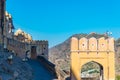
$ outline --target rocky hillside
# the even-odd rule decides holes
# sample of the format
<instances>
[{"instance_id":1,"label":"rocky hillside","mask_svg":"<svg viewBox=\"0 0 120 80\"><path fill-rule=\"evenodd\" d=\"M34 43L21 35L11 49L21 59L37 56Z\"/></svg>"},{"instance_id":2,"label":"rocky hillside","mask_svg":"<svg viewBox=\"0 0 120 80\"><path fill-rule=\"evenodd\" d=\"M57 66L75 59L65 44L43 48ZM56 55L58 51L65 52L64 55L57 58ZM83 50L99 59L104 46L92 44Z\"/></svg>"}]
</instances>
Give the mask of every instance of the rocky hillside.
<instances>
[{"instance_id":1,"label":"rocky hillside","mask_svg":"<svg viewBox=\"0 0 120 80\"><path fill-rule=\"evenodd\" d=\"M49 58L51 62L53 62L54 63L62 69L65 69L65 67L68 71L70 69L69 64L70 64L69 60L70 62L70 56L69 58L70 54L70 43L69 45L70 39L69 39L64 42L49 49L49 57L51 58Z\"/></svg>"},{"instance_id":2,"label":"rocky hillside","mask_svg":"<svg viewBox=\"0 0 120 80\"><path fill-rule=\"evenodd\" d=\"M13 53L9 52L0 52L0 80L32 80L33 78L32 68L25 62L24 62L19 58L16 56L14 56ZM13 55L12 57L10 60L10 56Z\"/></svg>"},{"instance_id":3,"label":"rocky hillside","mask_svg":"<svg viewBox=\"0 0 120 80\"><path fill-rule=\"evenodd\" d=\"M116 70L116 74L120 75L120 38L116 40L115 43L115 53L116 51L115 56L115 60Z\"/></svg>"},{"instance_id":4,"label":"rocky hillside","mask_svg":"<svg viewBox=\"0 0 120 80\"><path fill-rule=\"evenodd\" d=\"M69 71L70 69L70 39L71 37L75 37L79 38L84 37L88 38L93 37L98 38L103 37L107 38L108 37L104 34L98 34L92 33L88 35L86 34L76 34L72 36L62 43L53 47L49 49L50 59L50 61L54 63L59 66L60 66L61 69ZM117 44L120 44L120 39L118 39L117 41L116 39L115 46L116 55L115 53L116 65L116 74L119 74L120 72L120 45ZM92 66L94 66L93 64Z\"/></svg>"},{"instance_id":5,"label":"rocky hillside","mask_svg":"<svg viewBox=\"0 0 120 80\"><path fill-rule=\"evenodd\" d=\"M51 62L53 62L54 63L62 69L69 71L70 69L70 38L74 36L75 37L80 38L87 35L88 34L76 34L72 36L62 43L55 46L49 49L49 57L51 58L49 58Z\"/></svg>"}]
</instances>

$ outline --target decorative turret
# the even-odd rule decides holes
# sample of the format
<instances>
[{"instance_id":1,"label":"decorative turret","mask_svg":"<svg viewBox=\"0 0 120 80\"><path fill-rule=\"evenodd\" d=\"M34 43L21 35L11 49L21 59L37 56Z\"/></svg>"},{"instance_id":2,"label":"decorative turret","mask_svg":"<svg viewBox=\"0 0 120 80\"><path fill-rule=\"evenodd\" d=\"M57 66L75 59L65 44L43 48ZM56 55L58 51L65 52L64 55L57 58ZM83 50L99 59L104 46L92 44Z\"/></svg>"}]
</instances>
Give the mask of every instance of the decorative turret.
<instances>
[{"instance_id":1,"label":"decorative turret","mask_svg":"<svg viewBox=\"0 0 120 80\"><path fill-rule=\"evenodd\" d=\"M29 34L25 32L20 29L19 29L15 32L14 36L15 34L16 39L22 42L31 42L32 40L32 36Z\"/></svg>"},{"instance_id":2,"label":"decorative turret","mask_svg":"<svg viewBox=\"0 0 120 80\"><path fill-rule=\"evenodd\" d=\"M23 32L20 28L15 32L15 36L18 36L18 34L22 34Z\"/></svg>"}]
</instances>

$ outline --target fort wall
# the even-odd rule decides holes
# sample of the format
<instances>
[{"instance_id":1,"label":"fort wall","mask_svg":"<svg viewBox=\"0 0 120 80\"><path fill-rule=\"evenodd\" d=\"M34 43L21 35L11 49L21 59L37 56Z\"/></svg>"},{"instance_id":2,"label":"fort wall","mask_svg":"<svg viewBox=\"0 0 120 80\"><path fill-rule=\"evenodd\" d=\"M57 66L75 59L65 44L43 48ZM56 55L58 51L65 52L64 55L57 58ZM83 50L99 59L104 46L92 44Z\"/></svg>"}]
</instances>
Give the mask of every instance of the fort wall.
<instances>
[{"instance_id":1,"label":"fort wall","mask_svg":"<svg viewBox=\"0 0 120 80\"><path fill-rule=\"evenodd\" d=\"M30 43L25 42L21 42L13 39L7 38L7 49L14 52L16 55L22 58L24 58L26 55L26 53L28 50L31 55L32 53L31 52L31 48L32 46L36 46L36 55L37 53L36 58L37 56L41 56L41 55L45 57L47 60L48 56L48 41L42 41L44 40L38 41L34 41Z\"/></svg>"}]
</instances>

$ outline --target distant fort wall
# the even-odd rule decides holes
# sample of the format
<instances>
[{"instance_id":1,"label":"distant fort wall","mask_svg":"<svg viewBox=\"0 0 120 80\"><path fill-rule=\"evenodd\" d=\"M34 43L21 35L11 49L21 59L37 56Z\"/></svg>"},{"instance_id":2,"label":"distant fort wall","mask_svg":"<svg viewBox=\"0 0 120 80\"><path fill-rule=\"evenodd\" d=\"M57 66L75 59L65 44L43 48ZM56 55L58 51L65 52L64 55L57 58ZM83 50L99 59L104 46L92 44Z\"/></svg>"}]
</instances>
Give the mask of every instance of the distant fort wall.
<instances>
[{"instance_id":1,"label":"distant fort wall","mask_svg":"<svg viewBox=\"0 0 120 80\"><path fill-rule=\"evenodd\" d=\"M33 41L29 43L25 42L21 42L17 40L13 39L7 38L7 49L14 52L16 55L22 58L26 57L27 52L29 52L30 58L32 53L33 55L34 53L35 57L40 56L45 56L43 57L48 58L48 41L43 40L39 41ZM31 51L33 49L31 49L33 45L34 47L35 45L36 49L35 53Z\"/></svg>"}]
</instances>

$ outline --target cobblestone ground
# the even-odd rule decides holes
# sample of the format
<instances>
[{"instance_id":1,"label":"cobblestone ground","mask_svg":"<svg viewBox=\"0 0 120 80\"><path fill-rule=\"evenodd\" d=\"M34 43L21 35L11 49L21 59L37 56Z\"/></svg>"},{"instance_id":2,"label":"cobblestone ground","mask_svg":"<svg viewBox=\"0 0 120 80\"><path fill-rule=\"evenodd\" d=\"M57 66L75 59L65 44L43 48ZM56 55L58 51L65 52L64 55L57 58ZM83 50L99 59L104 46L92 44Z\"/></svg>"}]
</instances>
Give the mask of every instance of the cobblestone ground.
<instances>
[{"instance_id":1,"label":"cobblestone ground","mask_svg":"<svg viewBox=\"0 0 120 80\"><path fill-rule=\"evenodd\" d=\"M46 70L43 65L39 62L35 60L30 60L29 59L28 64L30 64L33 70L34 79L32 80L53 80L54 78L54 77L48 70L47 72L47 68Z\"/></svg>"}]
</instances>

